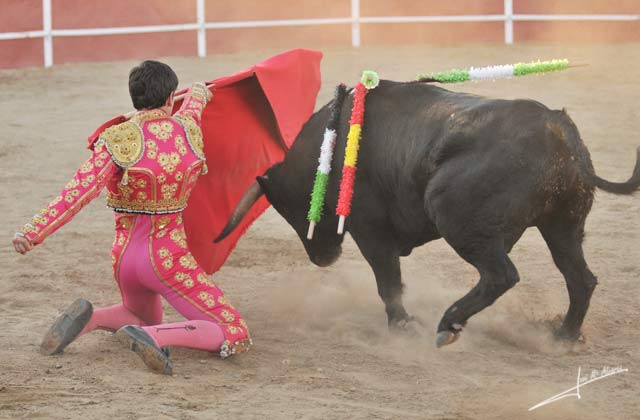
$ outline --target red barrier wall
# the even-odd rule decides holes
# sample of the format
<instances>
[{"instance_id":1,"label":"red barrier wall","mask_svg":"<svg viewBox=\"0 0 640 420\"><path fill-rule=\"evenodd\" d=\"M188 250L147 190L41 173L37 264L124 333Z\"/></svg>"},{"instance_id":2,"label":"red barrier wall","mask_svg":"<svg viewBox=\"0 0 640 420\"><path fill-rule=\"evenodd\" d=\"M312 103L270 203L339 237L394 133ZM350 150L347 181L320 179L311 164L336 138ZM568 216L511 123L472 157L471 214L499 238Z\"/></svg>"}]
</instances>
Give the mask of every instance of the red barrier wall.
<instances>
[{"instance_id":1,"label":"red barrier wall","mask_svg":"<svg viewBox=\"0 0 640 420\"><path fill-rule=\"evenodd\" d=\"M17 32L41 30L43 25L42 12L42 0L1 0L0 7L0 33L7 32ZM43 65L43 42L41 38L30 39L10 40L0 41L0 68L22 67L29 66L39 66Z\"/></svg>"},{"instance_id":2,"label":"red barrier wall","mask_svg":"<svg viewBox=\"0 0 640 420\"><path fill-rule=\"evenodd\" d=\"M530 41L553 42L624 42L640 41L640 21L620 22L574 22L518 22L514 26L514 42ZM514 0L514 13L519 14L640 14L640 0L614 0L610 1L582 0L546 0L524 1Z\"/></svg>"},{"instance_id":3,"label":"red barrier wall","mask_svg":"<svg viewBox=\"0 0 640 420\"><path fill-rule=\"evenodd\" d=\"M52 0L52 25L54 29L74 29L196 23L196 0ZM192 56L197 54L197 31L181 31L167 33L74 37L54 37L53 46L54 63L148 58L179 55ZM206 34L208 53L227 52L249 49L321 48L351 45L351 24L237 29L209 29ZM449 44L477 42L504 42L504 22L439 23L361 24L361 45ZM211 22L250 20L350 17L350 0L325 0L318 2L283 0L237 0L231 1L205 0L206 21ZM514 42L640 42L640 21L624 22L514 22ZM447 1L435 0L360 0L360 15L364 17L387 16L464 15L503 14L504 0ZM514 14L640 14L640 0L514 0ZM42 31L42 0L0 0L0 32ZM0 68L43 65L43 38L0 41Z\"/></svg>"}]
</instances>

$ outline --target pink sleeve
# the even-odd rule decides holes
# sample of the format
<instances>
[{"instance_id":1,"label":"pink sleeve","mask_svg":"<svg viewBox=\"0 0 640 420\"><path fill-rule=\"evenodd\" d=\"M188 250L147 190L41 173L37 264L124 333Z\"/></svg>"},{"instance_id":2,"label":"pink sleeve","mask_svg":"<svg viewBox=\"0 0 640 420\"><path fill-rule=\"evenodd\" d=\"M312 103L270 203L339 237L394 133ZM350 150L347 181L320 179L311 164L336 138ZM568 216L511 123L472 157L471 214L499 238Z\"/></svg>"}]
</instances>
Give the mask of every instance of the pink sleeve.
<instances>
[{"instance_id":1,"label":"pink sleeve","mask_svg":"<svg viewBox=\"0 0 640 420\"><path fill-rule=\"evenodd\" d=\"M173 115L181 117L193 118L199 126L200 124L202 112L208 101L208 96L210 93L203 83L194 83L187 93L179 110Z\"/></svg>"},{"instance_id":2,"label":"pink sleeve","mask_svg":"<svg viewBox=\"0 0 640 420\"><path fill-rule=\"evenodd\" d=\"M32 221L24 226L22 231L33 244L40 244L47 237L71 220L85 205L98 196L111 177L116 174L119 169L112 160L102 142L97 143L91 156L78 170L72 180L68 183L57 197L51 201L49 205L33 217Z\"/></svg>"}]
</instances>

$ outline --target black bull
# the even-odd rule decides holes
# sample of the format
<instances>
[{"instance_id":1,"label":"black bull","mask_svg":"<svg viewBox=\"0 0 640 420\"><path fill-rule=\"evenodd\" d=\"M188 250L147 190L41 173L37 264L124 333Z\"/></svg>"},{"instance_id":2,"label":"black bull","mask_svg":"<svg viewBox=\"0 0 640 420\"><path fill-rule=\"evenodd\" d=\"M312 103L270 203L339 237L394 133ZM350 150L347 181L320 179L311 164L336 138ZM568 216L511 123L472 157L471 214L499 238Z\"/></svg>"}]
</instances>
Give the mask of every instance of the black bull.
<instances>
[{"instance_id":1,"label":"black bull","mask_svg":"<svg viewBox=\"0 0 640 420\"><path fill-rule=\"evenodd\" d=\"M640 185L640 148L632 177L625 183L608 182L595 174L588 151L572 121L564 111L554 111L535 101L490 99L468 94L451 92L432 85L384 81L367 96L365 120L351 215L347 218L346 227L375 274L379 294L384 302L390 326L403 326L412 319L403 307L400 257L409 255L414 247L442 237L466 261L475 267L481 276L477 285L446 310L438 326L437 346L453 343L469 318L489 305L519 281L518 272L508 254L527 227L537 227L550 249L554 262L565 278L570 300L568 311L557 336L571 340L577 340L597 280L587 266L582 249L585 220L591 208L596 187L617 194L632 194ZM316 112L304 126L284 161L273 166L247 191L218 240L228 234L262 193L298 234L312 262L320 266L330 265L340 256L343 236L336 233L338 219L335 213L352 97L348 96L341 114L323 218L316 228L314 238L308 241L306 217L321 143L331 104Z\"/></svg>"}]
</instances>

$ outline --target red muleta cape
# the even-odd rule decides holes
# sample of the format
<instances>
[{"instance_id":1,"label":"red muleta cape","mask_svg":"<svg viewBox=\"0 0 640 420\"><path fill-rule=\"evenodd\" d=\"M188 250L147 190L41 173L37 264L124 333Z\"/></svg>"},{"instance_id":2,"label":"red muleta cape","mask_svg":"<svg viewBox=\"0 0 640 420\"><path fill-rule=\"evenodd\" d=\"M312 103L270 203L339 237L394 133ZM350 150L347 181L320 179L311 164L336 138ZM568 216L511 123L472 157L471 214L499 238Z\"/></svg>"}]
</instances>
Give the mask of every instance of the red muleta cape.
<instances>
[{"instance_id":1,"label":"red muleta cape","mask_svg":"<svg viewBox=\"0 0 640 420\"><path fill-rule=\"evenodd\" d=\"M219 270L251 223L270 206L264 196L254 205L237 228L222 243L214 244L213 240L222 230L242 195L250 185L272 165L282 160L304 124L313 112L317 95L321 85L320 68L321 52L297 49L277 55L238 73L209 81L214 96L203 112L202 121L206 160L209 171L206 175L201 175L190 197L187 208L184 212L184 220L190 250L200 265L210 274ZM126 117L121 115L100 126L89 138L90 149L102 131L112 125L126 121ZM174 106L174 113L179 107L182 100L178 100Z\"/></svg>"}]
</instances>

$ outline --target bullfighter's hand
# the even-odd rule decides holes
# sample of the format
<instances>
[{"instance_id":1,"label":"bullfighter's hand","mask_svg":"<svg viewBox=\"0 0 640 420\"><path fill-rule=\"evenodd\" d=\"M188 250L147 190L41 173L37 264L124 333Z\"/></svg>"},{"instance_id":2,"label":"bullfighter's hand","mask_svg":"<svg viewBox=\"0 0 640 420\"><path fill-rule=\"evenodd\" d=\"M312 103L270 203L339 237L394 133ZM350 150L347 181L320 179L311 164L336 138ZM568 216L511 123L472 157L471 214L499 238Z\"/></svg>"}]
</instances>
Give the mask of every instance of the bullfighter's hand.
<instances>
[{"instance_id":1,"label":"bullfighter's hand","mask_svg":"<svg viewBox=\"0 0 640 420\"><path fill-rule=\"evenodd\" d=\"M13 244L16 251L17 252L23 255L32 250L34 246L32 242L27 238L23 236L16 234L13 239Z\"/></svg>"}]
</instances>

